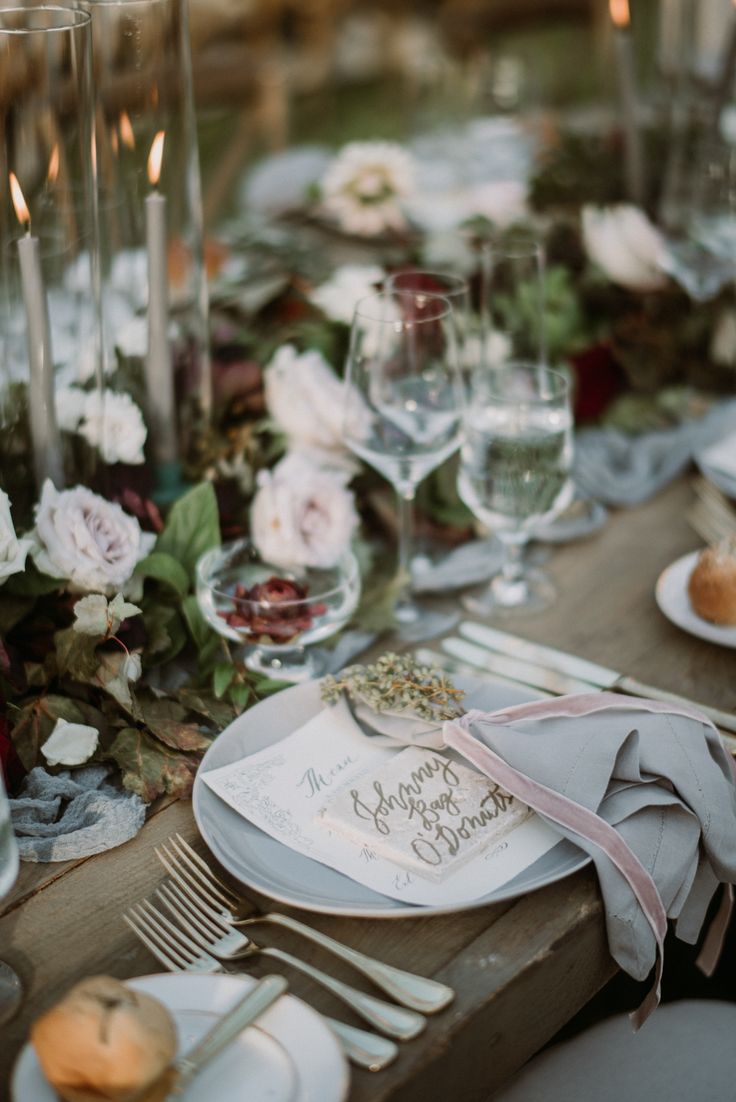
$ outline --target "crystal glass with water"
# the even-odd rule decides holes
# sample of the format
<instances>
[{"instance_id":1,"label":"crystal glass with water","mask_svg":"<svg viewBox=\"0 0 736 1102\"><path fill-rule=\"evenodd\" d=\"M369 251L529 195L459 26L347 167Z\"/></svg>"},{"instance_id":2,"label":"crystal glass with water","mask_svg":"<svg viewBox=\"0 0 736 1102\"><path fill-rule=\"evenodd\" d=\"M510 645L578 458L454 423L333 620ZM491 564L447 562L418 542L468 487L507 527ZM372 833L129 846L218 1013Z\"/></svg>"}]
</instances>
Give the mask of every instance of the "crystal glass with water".
<instances>
[{"instance_id":1,"label":"crystal glass with water","mask_svg":"<svg viewBox=\"0 0 736 1102\"><path fill-rule=\"evenodd\" d=\"M477 372L466 416L458 485L460 496L481 522L491 528L505 546L506 558L501 573L492 581L490 589L479 597L466 598L467 607L481 615L500 610L513 611L543 607L555 596L550 581L538 571L524 570L523 549L535 525L553 518L571 502L574 488L570 476L572 457L572 424L568 380L562 375L538 364L516 362L491 372Z\"/></svg>"},{"instance_id":2,"label":"crystal glass with water","mask_svg":"<svg viewBox=\"0 0 736 1102\"><path fill-rule=\"evenodd\" d=\"M452 309L446 297L399 291L367 297L358 304L354 317L346 371L344 423L343 432L347 447L391 482L399 497L399 574L406 584L395 608L396 619L413 633L421 628L425 613L411 598L410 581L412 507L418 484L459 447L464 394L456 353L457 336Z\"/></svg>"},{"instance_id":3,"label":"crystal glass with water","mask_svg":"<svg viewBox=\"0 0 736 1102\"><path fill-rule=\"evenodd\" d=\"M15 881L18 873L19 863L18 849L11 824L9 804L3 781L2 770L0 770L0 899L7 895ZM20 1002L21 994L20 982L14 971L0 959L0 1024L8 1020L17 1010Z\"/></svg>"}]
</instances>

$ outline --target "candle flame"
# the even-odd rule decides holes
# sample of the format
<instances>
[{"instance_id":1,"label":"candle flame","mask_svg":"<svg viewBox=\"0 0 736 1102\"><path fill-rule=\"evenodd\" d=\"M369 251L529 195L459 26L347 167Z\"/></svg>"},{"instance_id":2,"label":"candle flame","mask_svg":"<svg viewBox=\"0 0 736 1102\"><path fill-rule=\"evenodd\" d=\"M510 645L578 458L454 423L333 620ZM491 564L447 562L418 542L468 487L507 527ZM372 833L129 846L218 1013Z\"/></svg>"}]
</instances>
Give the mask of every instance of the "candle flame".
<instances>
[{"instance_id":1,"label":"candle flame","mask_svg":"<svg viewBox=\"0 0 736 1102\"><path fill-rule=\"evenodd\" d=\"M21 224L30 228L30 213L18 180L14 173L11 170L9 177L11 196L16 215Z\"/></svg>"},{"instance_id":2,"label":"candle flame","mask_svg":"<svg viewBox=\"0 0 736 1102\"><path fill-rule=\"evenodd\" d=\"M120 137L124 145L132 151L135 147L135 137L129 116L126 111L121 111L119 122Z\"/></svg>"},{"instance_id":3,"label":"candle flame","mask_svg":"<svg viewBox=\"0 0 736 1102\"><path fill-rule=\"evenodd\" d=\"M609 0L609 10L612 21L616 27L621 28L629 27L630 21L630 17L629 0Z\"/></svg>"},{"instance_id":4,"label":"candle flame","mask_svg":"<svg viewBox=\"0 0 736 1102\"><path fill-rule=\"evenodd\" d=\"M58 178L60 165L60 153L58 143L55 143L50 156L47 174L47 179L48 183L52 184L56 182Z\"/></svg>"},{"instance_id":5,"label":"candle flame","mask_svg":"<svg viewBox=\"0 0 736 1102\"><path fill-rule=\"evenodd\" d=\"M148 161L148 177L151 184L155 187L158 183L160 178L165 136L165 132L163 130L156 133L152 143Z\"/></svg>"}]
</instances>

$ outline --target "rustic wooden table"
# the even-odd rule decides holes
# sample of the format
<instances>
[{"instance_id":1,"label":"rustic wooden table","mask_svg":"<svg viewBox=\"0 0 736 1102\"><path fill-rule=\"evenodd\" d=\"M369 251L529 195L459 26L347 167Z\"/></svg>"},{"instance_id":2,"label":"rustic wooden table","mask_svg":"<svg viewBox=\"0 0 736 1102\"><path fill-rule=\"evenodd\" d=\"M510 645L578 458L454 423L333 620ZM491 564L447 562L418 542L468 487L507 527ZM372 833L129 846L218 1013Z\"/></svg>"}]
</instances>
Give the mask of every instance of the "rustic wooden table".
<instances>
[{"instance_id":1,"label":"rustic wooden table","mask_svg":"<svg viewBox=\"0 0 736 1102\"><path fill-rule=\"evenodd\" d=\"M455 1004L431 1021L424 1035L403 1047L398 1062L380 1075L354 1071L350 1102L424 1102L448 1098L474 1102L485 1099L584 1005L615 971L606 947L601 905L594 875L589 869L519 900L447 917L385 921L306 916L317 928L394 964L440 978L458 990ZM658 611L654 598L655 579L667 564L699 544L683 519L692 492L682 480L642 507L612 515L602 533L555 550L548 566L561 596L545 614L517 621L513 630L729 711L736 706L733 652L695 639L672 626ZM123 978L159 970L151 955L139 944L119 916L128 905L153 890L163 877L152 846L179 830L202 850L188 802L178 802L159 809L133 842L93 858L56 865L24 865L15 888L0 909L0 954L21 974L27 995L20 1016L0 1033L0 1098L8 1097L11 1066L35 1016L81 976L106 972ZM357 977L292 935L263 927L264 941L293 949L354 983ZM319 1008L348 1019L348 1012L305 978L292 974L292 989ZM265 974L270 963L256 960L248 971Z\"/></svg>"}]
</instances>

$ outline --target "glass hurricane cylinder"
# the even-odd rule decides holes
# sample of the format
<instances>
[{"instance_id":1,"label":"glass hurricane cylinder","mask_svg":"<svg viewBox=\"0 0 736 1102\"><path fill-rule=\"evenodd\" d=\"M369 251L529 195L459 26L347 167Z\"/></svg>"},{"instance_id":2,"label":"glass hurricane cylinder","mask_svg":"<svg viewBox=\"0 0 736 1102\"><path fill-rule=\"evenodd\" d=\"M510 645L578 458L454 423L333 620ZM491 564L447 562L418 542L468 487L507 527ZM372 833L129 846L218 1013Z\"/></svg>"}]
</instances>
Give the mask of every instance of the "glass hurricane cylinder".
<instances>
[{"instance_id":1,"label":"glass hurricane cylinder","mask_svg":"<svg viewBox=\"0 0 736 1102\"><path fill-rule=\"evenodd\" d=\"M96 122L102 251L102 294L105 373L114 389L129 392L145 412L149 433L145 452L156 481L154 491L161 501L175 497L183 486L183 469L195 457L208 423L210 404L207 288L203 257L202 207L186 0L81 0L92 19L94 76L97 93Z\"/></svg>"},{"instance_id":2,"label":"glass hurricane cylinder","mask_svg":"<svg viewBox=\"0 0 736 1102\"><path fill-rule=\"evenodd\" d=\"M48 476L60 488L65 480L89 478L95 452L78 434L67 409L57 408L59 391L74 383L80 384L78 399L100 387L99 257L93 134L93 109L90 18L84 11L58 6L32 8L7 7L0 10L0 316L0 422L0 486L11 491L16 517L28 514L37 489Z\"/></svg>"}]
</instances>

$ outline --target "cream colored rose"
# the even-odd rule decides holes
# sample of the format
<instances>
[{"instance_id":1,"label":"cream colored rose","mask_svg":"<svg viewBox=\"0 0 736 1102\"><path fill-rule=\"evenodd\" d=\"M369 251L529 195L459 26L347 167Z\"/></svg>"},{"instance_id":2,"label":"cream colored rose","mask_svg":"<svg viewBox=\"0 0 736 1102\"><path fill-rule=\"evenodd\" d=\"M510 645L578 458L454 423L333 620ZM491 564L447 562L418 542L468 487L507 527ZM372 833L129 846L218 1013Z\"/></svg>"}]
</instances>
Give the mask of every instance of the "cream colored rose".
<instances>
[{"instance_id":1,"label":"cream colored rose","mask_svg":"<svg viewBox=\"0 0 736 1102\"><path fill-rule=\"evenodd\" d=\"M44 484L40 501L36 508L36 526L31 534L34 544L32 553L39 571L51 576L66 579L73 592L96 592L111 595L119 592L130 578L137 563L149 553L155 543L156 535L143 533L137 520L124 512L122 508L81 486L59 492L48 479Z\"/></svg>"},{"instance_id":2,"label":"cream colored rose","mask_svg":"<svg viewBox=\"0 0 736 1102\"><path fill-rule=\"evenodd\" d=\"M300 354L293 345L285 345L278 350L265 371L265 393L268 410L288 439L290 447L317 453L323 459L323 464L338 465L349 471L355 469L344 446L342 435L345 401L344 386L319 351L309 351Z\"/></svg>"},{"instance_id":3,"label":"cream colored rose","mask_svg":"<svg viewBox=\"0 0 736 1102\"><path fill-rule=\"evenodd\" d=\"M313 465L303 454L291 453L271 472L262 472L251 510L251 535L260 557L278 567L305 566L328 568L335 565L349 547L358 523L353 494L346 488L344 477L334 471Z\"/></svg>"},{"instance_id":4,"label":"cream colored rose","mask_svg":"<svg viewBox=\"0 0 736 1102\"><path fill-rule=\"evenodd\" d=\"M344 265L337 268L328 280L314 289L309 295L310 300L330 319L351 325L356 305L361 299L373 294L385 278L385 270L377 265Z\"/></svg>"},{"instance_id":5,"label":"cream colored rose","mask_svg":"<svg viewBox=\"0 0 736 1102\"><path fill-rule=\"evenodd\" d=\"M0 586L9 576L24 571L27 554L33 545L33 541L29 539L17 539L10 511L10 501L8 496L4 491L0 491Z\"/></svg>"},{"instance_id":6,"label":"cream colored rose","mask_svg":"<svg viewBox=\"0 0 736 1102\"><path fill-rule=\"evenodd\" d=\"M606 208L584 207L582 213L582 228L584 244L589 257L611 281L633 291L650 291L660 289L668 282L660 266L664 253L664 244L660 233L643 212L635 206L623 204Z\"/></svg>"}]
</instances>

